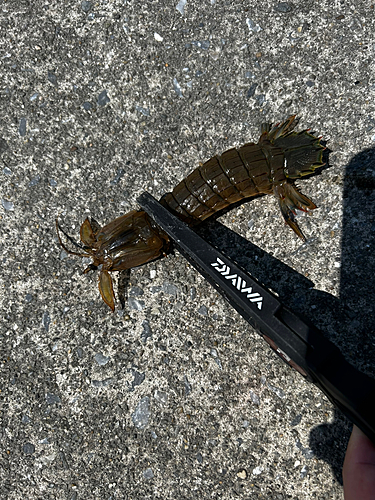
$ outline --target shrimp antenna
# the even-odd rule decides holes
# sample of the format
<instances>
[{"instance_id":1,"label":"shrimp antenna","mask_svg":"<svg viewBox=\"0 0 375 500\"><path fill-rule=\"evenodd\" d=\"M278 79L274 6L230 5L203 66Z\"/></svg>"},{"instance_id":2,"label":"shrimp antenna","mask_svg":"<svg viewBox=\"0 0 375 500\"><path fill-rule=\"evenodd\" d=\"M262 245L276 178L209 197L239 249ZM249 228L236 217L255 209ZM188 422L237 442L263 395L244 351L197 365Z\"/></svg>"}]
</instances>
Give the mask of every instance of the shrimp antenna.
<instances>
[{"instance_id":1,"label":"shrimp antenna","mask_svg":"<svg viewBox=\"0 0 375 500\"><path fill-rule=\"evenodd\" d=\"M87 253L81 253L72 251L68 249L62 241L60 234L60 230L64 235L72 244L81 249L81 247L63 230L59 224L58 220L58 216L55 221L56 223L57 237L58 235L59 242L63 249L69 254L78 256L83 257L88 257L92 254L85 252Z\"/></svg>"}]
</instances>

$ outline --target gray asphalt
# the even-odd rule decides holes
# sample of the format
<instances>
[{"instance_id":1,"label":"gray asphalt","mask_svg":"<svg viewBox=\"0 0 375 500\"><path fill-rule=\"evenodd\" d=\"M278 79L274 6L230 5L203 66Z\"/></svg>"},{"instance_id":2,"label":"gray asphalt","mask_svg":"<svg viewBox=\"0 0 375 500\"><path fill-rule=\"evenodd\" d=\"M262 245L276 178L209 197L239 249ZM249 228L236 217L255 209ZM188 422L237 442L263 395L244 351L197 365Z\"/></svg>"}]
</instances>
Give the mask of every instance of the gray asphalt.
<instances>
[{"instance_id":1,"label":"gray asphalt","mask_svg":"<svg viewBox=\"0 0 375 500\"><path fill-rule=\"evenodd\" d=\"M132 271L125 304L112 313L99 297L96 273L81 275L87 262L65 253L59 245L54 225L57 214L64 229L77 240L81 223L90 215L102 225L127 211L138 208L136 199L145 189L157 197L168 191L202 161L235 146L258 139L261 122L278 122L295 113L300 119L298 129L311 128L329 147L329 168L297 184L320 208L297 219L308 240L304 245L283 222L274 197L259 198L234 209L204 229L204 235L281 296L285 304L307 315L342 351L348 360L374 377L374 270L375 24L374 5L364 1L240 2L217 0L168 2L111 0L83 1L1 0L0 5L0 119L1 397L0 499L221 499L342 499L341 469L351 426L318 389L291 370L191 267L178 253ZM121 281L114 272L116 296Z\"/></svg>"}]
</instances>

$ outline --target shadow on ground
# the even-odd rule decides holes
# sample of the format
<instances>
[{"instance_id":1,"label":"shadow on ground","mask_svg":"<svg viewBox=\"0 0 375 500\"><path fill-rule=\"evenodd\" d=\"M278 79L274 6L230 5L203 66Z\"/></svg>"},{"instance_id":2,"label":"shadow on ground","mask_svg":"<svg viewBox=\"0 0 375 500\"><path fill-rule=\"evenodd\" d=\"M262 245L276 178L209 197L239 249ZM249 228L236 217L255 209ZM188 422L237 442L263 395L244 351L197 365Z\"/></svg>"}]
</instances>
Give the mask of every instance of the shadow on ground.
<instances>
[{"instance_id":1,"label":"shadow on ground","mask_svg":"<svg viewBox=\"0 0 375 500\"><path fill-rule=\"evenodd\" d=\"M375 149L370 149L357 154L346 167L344 180L340 290L339 298L322 291L313 289L314 283L288 266L216 221L210 222L198 230L204 238L217 247L228 257L236 262L266 286L277 292L282 302L294 311L302 314L322 330L323 334L338 346L347 360L360 370L375 378L375 285L374 272L375 264ZM351 423L336 409L334 423L318 425L310 434L310 446L316 457L321 458L331 465L334 474L338 481L342 483L341 472L346 448L350 435Z\"/></svg>"}]
</instances>

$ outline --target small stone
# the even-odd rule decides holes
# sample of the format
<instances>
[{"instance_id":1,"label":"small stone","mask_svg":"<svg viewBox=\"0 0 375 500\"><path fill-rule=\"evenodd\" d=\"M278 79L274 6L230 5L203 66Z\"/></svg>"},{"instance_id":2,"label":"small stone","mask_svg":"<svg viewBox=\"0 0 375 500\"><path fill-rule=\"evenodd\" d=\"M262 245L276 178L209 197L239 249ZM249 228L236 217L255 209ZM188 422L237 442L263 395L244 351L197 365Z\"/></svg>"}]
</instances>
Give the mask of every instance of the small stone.
<instances>
[{"instance_id":1,"label":"small stone","mask_svg":"<svg viewBox=\"0 0 375 500\"><path fill-rule=\"evenodd\" d=\"M217 365L218 366L221 371L222 369L222 364L219 358L215 358L214 360Z\"/></svg>"},{"instance_id":2,"label":"small stone","mask_svg":"<svg viewBox=\"0 0 375 500\"><path fill-rule=\"evenodd\" d=\"M261 32L262 28L252 20L249 17L248 19L247 17L246 22L249 28L249 30L255 33Z\"/></svg>"},{"instance_id":3,"label":"small stone","mask_svg":"<svg viewBox=\"0 0 375 500\"><path fill-rule=\"evenodd\" d=\"M262 467L258 466L254 468L252 472L255 475L260 475L262 473L263 469Z\"/></svg>"},{"instance_id":4,"label":"small stone","mask_svg":"<svg viewBox=\"0 0 375 500\"><path fill-rule=\"evenodd\" d=\"M139 300L133 297L129 297L128 302L128 304L130 308L135 310L140 311L145 308L145 302L141 300Z\"/></svg>"},{"instance_id":5,"label":"small stone","mask_svg":"<svg viewBox=\"0 0 375 500\"><path fill-rule=\"evenodd\" d=\"M238 477L243 480L247 478L247 471L245 469L241 469L243 470L238 471L237 476Z\"/></svg>"},{"instance_id":6,"label":"small stone","mask_svg":"<svg viewBox=\"0 0 375 500\"><path fill-rule=\"evenodd\" d=\"M251 390L249 391L250 397L250 398L253 404L258 405L260 404L260 400L259 396L252 391Z\"/></svg>"},{"instance_id":7,"label":"small stone","mask_svg":"<svg viewBox=\"0 0 375 500\"><path fill-rule=\"evenodd\" d=\"M57 85L57 78L54 72L50 71L48 71L47 77L49 82L54 85Z\"/></svg>"},{"instance_id":8,"label":"small stone","mask_svg":"<svg viewBox=\"0 0 375 500\"><path fill-rule=\"evenodd\" d=\"M42 323L44 327L47 332L49 331L49 327L51 322L51 319L48 312L46 312L48 311L44 312L42 319Z\"/></svg>"},{"instance_id":9,"label":"small stone","mask_svg":"<svg viewBox=\"0 0 375 500\"><path fill-rule=\"evenodd\" d=\"M19 124L19 135L22 137L26 136L26 126L27 122L25 118L21 118Z\"/></svg>"},{"instance_id":10,"label":"small stone","mask_svg":"<svg viewBox=\"0 0 375 500\"><path fill-rule=\"evenodd\" d=\"M12 211L14 210L14 206L13 202L3 199L1 201L3 208L7 211Z\"/></svg>"},{"instance_id":11,"label":"small stone","mask_svg":"<svg viewBox=\"0 0 375 500\"><path fill-rule=\"evenodd\" d=\"M107 364L110 360L110 357L105 356L101 353L97 353L94 357L95 361L99 364L97 365L103 366Z\"/></svg>"},{"instance_id":12,"label":"small stone","mask_svg":"<svg viewBox=\"0 0 375 500\"><path fill-rule=\"evenodd\" d=\"M133 376L134 378L131 384L130 392L134 391L134 387L141 385L145 379L145 373L138 372L138 371L133 368L128 370Z\"/></svg>"},{"instance_id":13,"label":"small stone","mask_svg":"<svg viewBox=\"0 0 375 500\"><path fill-rule=\"evenodd\" d=\"M57 404L61 402L61 400L58 396L51 393L47 393L45 396L46 403L49 405Z\"/></svg>"},{"instance_id":14,"label":"small stone","mask_svg":"<svg viewBox=\"0 0 375 500\"><path fill-rule=\"evenodd\" d=\"M113 378L106 378L108 379L100 380L92 380L91 383L92 386L98 388L102 388L107 387L114 384L115 383L115 379Z\"/></svg>"},{"instance_id":15,"label":"small stone","mask_svg":"<svg viewBox=\"0 0 375 500\"><path fill-rule=\"evenodd\" d=\"M252 84L247 92L246 97L247 98L248 98L252 97L255 93L256 89L258 85L255 83L253 84Z\"/></svg>"},{"instance_id":16,"label":"small stone","mask_svg":"<svg viewBox=\"0 0 375 500\"><path fill-rule=\"evenodd\" d=\"M59 260L64 260L68 258L68 254L65 250L61 250L60 253L59 258L61 259Z\"/></svg>"},{"instance_id":17,"label":"small stone","mask_svg":"<svg viewBox=\"0 0 375 500\"><path fill-rule=\"evenodd\" d=\"M92 3L91 1L83 0L81 3L81 9L86 13L90 11L92 7Z\"/></svg>"},{"instance_id":18,"label":"small stone","mask_svg":"<svg viewBox=\"0 0 375 500\"><path fill-rule=\"evenodd\" d=\"M255 97L259 106L263 105L266 101L266 98L264 94L259 94L259 95Z\"/></svg>"},{"instance_id":19,"label":"small stone","mask_svg":"<svg viewBox=\"0 0 375 500\"><path fill-rule=\"evenodd\" d=\"M51 179L50 178L49 183L51 187L56 187L57 185L57 181L53 179Z\"/></svg>"},{"instance_id":20,"label":"small stone","mask_svg":"<svg viewBox=\"0 0 375 500\"><path fill-rule=\"evenodd\" d=\"M164 405L168 404L168 395L167 393L162 391L156 390L154 394L154 397L159 403Z\"/></svg>"},{"instance_id":21,"label":"small stone","mask_svg":"<svg viewBox=\"0 0 375 500\"><path fill-rule=\"evenodd\" d=\"M285 2L279 2L274 8L275 11L282 13L287 13L291 11L292 9L292 4Z\"/></svg>"},{"instance_id":22,"label":"small stone","mask_svg":"<svg viewBox=\"0 0 375 500\"><path fill-rule=\"evenodd\" d=\"M133 414L132 415L132 419L134 424L137 428L141 429L145 428L148 424L151 415L149 405L150 401L148 395L140 400Z\"/></svg>"},{"instance_id":23,"label":"small stone","mask_svg":"<svg viewBox=\"0 0 375 500\"><path fill-rule=\"evenodd\" d=\"M182 98L183 96L183 94L180 86L176 78L175 79L174 77L173 82L174 89L177 95Z\"/></svg>"},{"instance_id":24,"label":"small stone","mask_svg":"<svg viewBox=\"0 0 375 500\"><path fill-rule=\"evenodd\" d=\"M185 394L186 396L190 394L192 391L192 387L187 378L185 374L184 379L184 388Z\"/></svg>"},{"instance_id":25,"label":"small stone","mask_svg":"<svg viewBox=\"0 0 375 500\"><path fill-rule=\"evenodd\" d=\"M89 110L92 108L92 104L90 102L86 101L82 104L82 105L84 109L88 111Z\"/></svg>"},{"instance_id":26,"label":"small stone","mask_svg":"<svg viewBox=\"0 0 375 500\"><path fill-rule=\"evenodd\" d=\"M284 391L281 389L268 383L268 388L273 392L279 397L282 399L286 397Z\"/></svg>"},{"instance_id":27,"label":"small stone","mask_svg":"<svg viewBox=\"0 0 375 500\"><path fill-rule=\"evenodd\" d=\"M198 310L198 313L204 316L207 316L208 315L208 311L206 306L202 305Z\"/></svg>"},{"instance_id":28,"label":"small stone","mask_svg":"<svg viewBox=\"0 0 375 500\"><path fill-rule=\"evenodd\" d=\"M148 480L153 478L154 476L154 474L151 468L147 468L149 469L146 469L143 473L144 478Z\"/></svg>"},{"instance_id":29,"label":"small stone","mask_svg":"<svg viewBox=\"0 0 375 500\"><path fill-rule=\"evenodd\" d=\"M184 10L187 0L180 0L176 6L176 10L177 10L182 14L180 15L184 15Z\"/></svg>"},{"instance_id":30,"label":"small stone","mask_svg":"<svg viewBox=\"0 0 375 500\"><path fill-rule=\"evenodd\" d=\"M309 470L307 466L305 465L304 465L301 470L300 475L301 478L307 477L305 476L307 475Z\"/></svg>"},{"instance_id":31,"label":"small stone","mask_svg":"<svg viewBox=\"0 0 375 500\"><path fill-rule=\"evenodd\" d=\"M159 42L162 42L163 41L163 37L157 33L155 31L154 36L155 40Z\"/></svg>"},{"instance_id":32,"label":"small stone","mask_svg":"<svg viewBox=\"0 0 375 500\"><path fill-rule=\"evenodd\" d=\"M30 444L29 442L24 444L22 449L25 454L33 454L35 451L35 447L31 442Z\"/></svg>"},{"instance_id":33,"label":"small stone","mask_svg":"<svg viewBox=\"0 0 375 500\"><path fill-rule=\"evenodd\" d=\"M5 139L1 138L0 139L0 154L4 152L8 149L8 145ZM4 170L8 167L4 167L6 168L2 171L4 172Z\"/></svg>"},{"instance_id":34,"label":"small stone","mask_svg":"<svg viewBox=\"0 0 375 500\"><path fill-rule=\"evenodd\" d=\"M175 298L178 294L178 288L176 285L170 284L165 282L164 284L163 282L163 291L169 295L175 296Z\"/></svg>"},{"instance_id":35,"label":"small stone","mask_svg":"<svg viewBox=\"0 0 375 500\"><path fill-rule=\"evenodd\" d=\"M104 90L99 94L98 99L98 103L100 106L104 106L111 101L107 94L107 90Z\"/></svg>"},{"instance_id":36,"label":"small stone","mask_svg":"<svg viewBox=\"0 0 375 500\"><path fill-rule=\"evenodd\" d=\"M152 338L152 330L148 321L149 320L144 320L142 323L143 330L141 334L141 339L143 343L147 343L146 342L148 338Z\"/></svg>"},{"instance_id":37,"label":"small stone","mask_svg":"<svg viewBox=\"0 0 375 500\"><path fill-rule=\"evenodd\" d=\"M290 425L293 427L297 425L301 422L302 418L302 415L300 414L295 417L294 418L291 422Z\"/></svg>"}]
</instances>

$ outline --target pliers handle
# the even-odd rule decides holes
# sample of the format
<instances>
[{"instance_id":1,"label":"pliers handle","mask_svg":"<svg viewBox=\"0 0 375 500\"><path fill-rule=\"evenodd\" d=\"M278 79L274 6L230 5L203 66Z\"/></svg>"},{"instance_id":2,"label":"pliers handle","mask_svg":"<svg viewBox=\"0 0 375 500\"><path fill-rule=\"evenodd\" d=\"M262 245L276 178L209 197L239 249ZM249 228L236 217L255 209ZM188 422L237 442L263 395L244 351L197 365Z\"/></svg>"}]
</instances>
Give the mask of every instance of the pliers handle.
<instances>
[{"instance_id":1,"label":"pliers handle","mask_svg":"<svg viewBox=\"0 0 375 500\"><path fill-rule=\"evenodd\" d=\"M322 335L320 331L306 320L296 314L282 304L277 297L246 272L202 238L145 191L137 200L144 211L166 232L182 255L188 260L271 346L282 359L325 393L332 403L337 407L375 443L375 380L358 370L346 361L339 349Z\"/></svg>"}]
</instances>

